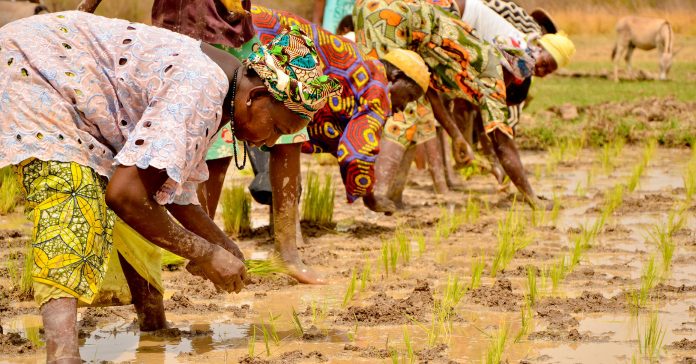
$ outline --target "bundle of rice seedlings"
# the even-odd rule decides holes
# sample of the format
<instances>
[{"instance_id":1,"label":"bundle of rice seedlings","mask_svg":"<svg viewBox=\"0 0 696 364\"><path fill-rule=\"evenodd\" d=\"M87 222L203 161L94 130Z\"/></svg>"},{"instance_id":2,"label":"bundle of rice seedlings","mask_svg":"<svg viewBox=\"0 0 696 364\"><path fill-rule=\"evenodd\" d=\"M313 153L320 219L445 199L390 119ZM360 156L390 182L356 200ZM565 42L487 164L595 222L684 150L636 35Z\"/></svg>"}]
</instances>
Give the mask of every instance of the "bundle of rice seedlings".
<instances>
[{"instance_id":1,"label":"bundle of rice seedlings","mask_svg":"<svg viewBox=\"0 0 696 364\"><path fill-rule=\"evenodd\" d=\"M252 276L263 277L269 276L276 273L281 274L288 274L288 269L283 260L279 256L275 254L271 254L266 260L261 260L249 259L245 260L245 264L248 275Z\"/></svg>"},{"instance_id":2,"label":"bundle of rice seedlings","mask_svg":"<svg viewBox=\"0 0 696 364\"><path fill-rule=\"evenodd\" d=\"M14 212L21 198L20 185L10 166L0 169L0 215L2 215Z\"/></svg>"},{"instance_id":3,"label":"bundle of rice seedlings","mask_svg":"<svg viewBox=\"0 0 696 364\"><path fill-rule=\"evenodd\" d=\"M175 254L165 249L161 249L162 254L161 257L161 264L162 268L165 268L171 270L175 270L179 267L185 265L186 259Z\"/></svg>"},{"instance_id":4,"label":"bundle of rice seedlings","mask_svg":"<svg viewBox=\"0 0 696 364\"><path fill-rule=\"evenodd\" d=\"M334 194L333 180L331 174L324 174L322 183L318 174L314 172L309 172L307 178L302 211L302 220L311 223L321 226L330 226L333 220L334 208Z\"/></svg>"},{"instance_id":5,"label":"bundle of rice seedlings","mask_svg":"<svg viewBox=\"0 0 696 364\"><path fill-rule=\"evenodd\" d=\"M235 187L223 189L221 200L222 200L224 230L228 233L236 236L247 233L251 231L251 222L250 218L251 204L251 198L245 190L243 186L233 186Z\"/></svg>"}]
</instances>

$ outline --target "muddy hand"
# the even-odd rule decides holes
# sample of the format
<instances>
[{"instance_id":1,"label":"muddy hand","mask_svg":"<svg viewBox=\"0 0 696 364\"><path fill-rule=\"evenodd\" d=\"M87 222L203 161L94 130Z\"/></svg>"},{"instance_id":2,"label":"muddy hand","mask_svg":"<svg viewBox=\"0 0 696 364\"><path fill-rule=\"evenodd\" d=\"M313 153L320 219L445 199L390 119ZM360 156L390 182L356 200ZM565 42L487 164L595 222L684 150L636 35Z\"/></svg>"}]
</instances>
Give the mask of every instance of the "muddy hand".
<instances>
[{"instance_id":1,"label":"muddy hand","mask_svg":"<svg viewBox=\"0 0 696 364\"><path fill-rule=\"evenodd\" d=\"M364 205L372 211L380 213L384 213L388 216L392 214L396 211L396 206L392 200L380 196L376 196L371 193L363 197L363 201Z\"/></svg>"},{"instance_id":2,"label":"muddy hand","mask_svg":"<svg viewBox=\"0 0 696 364\"><path fill-rule=\"evenodd\" d=\"M225 291L239 293L244 286L244 282L246 279L246 270L243 262L225 249L215 245L213 251L210 255L198 260L190 262L186 268L192 274L200 276L209 280L218 288Z\"/></svg>"},{"instance_id":3,"label":"muddy hand","mask_svg":"<svg viewBox=\"0 0 696 364\"><path fill-rule=\"evenodd\" d=\"M452 145L455 162L459 165L469 165L474 159L474 154L472 149L470 145L466 141L463 137L458 137L452 141Z\"/></svg>"}]
</instances>

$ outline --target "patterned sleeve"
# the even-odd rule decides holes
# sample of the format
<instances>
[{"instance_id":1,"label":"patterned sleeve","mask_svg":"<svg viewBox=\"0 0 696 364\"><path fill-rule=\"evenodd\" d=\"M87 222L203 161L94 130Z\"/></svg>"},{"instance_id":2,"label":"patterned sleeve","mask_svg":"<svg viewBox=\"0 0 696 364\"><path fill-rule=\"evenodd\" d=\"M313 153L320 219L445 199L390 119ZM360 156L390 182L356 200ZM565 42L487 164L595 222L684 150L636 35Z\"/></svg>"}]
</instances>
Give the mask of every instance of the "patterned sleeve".
<instances>
[{"instance_id":1,"label":"patterned sleeve","mask_svg":"<svg viewBox=\"0 0 696 364\"><path fill-rule=\"evenodd\" d=\"M207 180L208 173L204 158L211 138L215 135L221 118L221 105L227 90L226 77L221 69L201 54L187 57L185 65L174 63L164 74L150 94L148 106L134 129L128 137L124 146L115 157L116 164L145 168L152 167L166 171L169 179L160 189L155 197L158 203L198 204L194 184Z\"/></svg>"},{"instance_id":2,"label":"patterned sleeve","mask_svg":"<svg viewBox=\"0 0 696 364\"><path fill-rule=\"evenodd\" d=\"M337 152L337 156L349 203L372 192L375 178L374 171L374 165L376 157L379 152L379 143L382 130L387 117L392 111L387 89L386 76L379 77L379 73L374 72L381 70L384 75L383 67L379 63L379 70L373 70L373 76L377 75L365 89L359 97L359 106L341 136Z\"/></svg>"}]
</instances>

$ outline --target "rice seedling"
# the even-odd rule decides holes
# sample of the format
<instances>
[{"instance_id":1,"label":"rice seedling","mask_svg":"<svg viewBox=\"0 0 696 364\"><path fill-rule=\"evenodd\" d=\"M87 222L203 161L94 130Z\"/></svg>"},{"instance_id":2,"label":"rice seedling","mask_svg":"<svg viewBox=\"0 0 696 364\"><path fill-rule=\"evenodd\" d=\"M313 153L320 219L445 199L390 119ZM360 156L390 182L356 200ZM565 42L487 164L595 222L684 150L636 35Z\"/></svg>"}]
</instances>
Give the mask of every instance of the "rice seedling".
<instances>
[{"instance_id":1,"label":"rice seedling","mask_svg":"<svg viewBox=\"0 0 696 364\"><path fill-rule=\"evenodd\" d=\"M627 188L630 192L634 192L637 187L639 183L640 178L642 175L646 166L641 162L639 162L634 168L627 184Z\"/></svg>"},{"instance_id":2,"label":"rice seedling","mask_svg":"<svg viewBox=\"0 0 696 364\"><path fill-rule=\"evenodd\" d=\"M633 290L628 293L628 299L632 314L637 314L641 308L646 307L654 288L659 282L660 277L655 262L655 257L651 256L645 265L642 272L640 286L638 289Z\"/></svg>"},{"instance_id":3,"label":"rice seedling","mask_svg":"<svg viewBox=\"0 0 696 364\"><path fill-rule=\"evenodd\" d=\"M11 166L0 169L0 215L3 215L14 212L21 198L21 191L19 183L13 171Z\"/></svg>"},{"instance_id":4,"label":"rice seedling","mask_svg":"<svg viewBox=\"0 0 696 364\"><path fill-rule=\"evenodd\" d=\"M538 296L537 285L537 271L536 267L532 266L527 266L527 299L530 305L533 306L536 304Z\"/></svg>"},{"instance_id":5,"label":"rice seedling","mask_svg":"<svg viewBox=\"0 0 696 364\"><path fill-rule=\"evenodd\" d=\"M472 259L471 270L471 280L468 288L472 290L480 287L481 283L481 278L485 265L485 258L482 254L478 258Z\"/></svg>"},{"instance_id":6,"label":"rice seedling","mask_svg":"<svg viewBox=\"0 0 696 364\"><path fill-rule=\"evenodd\" d=\"M543 170L541 165L538 164L534 166L534 176L537 181L540 181L542 177L542 174Z\"/></svg>"},{"instance_id":7,"label":"rice seedling","mask_svg":"<svg viewBox=\"0 0 696 364\"><path fill-rule=\"evenodd\" d=\"M41 339L41 328L36 326L28 326L30 327L25 327L26 338L32 343L34 347L39 348L41 348L45 346L45 342Z\"/></svg>"},{"instance_id":8,"label":"rice seedling","mask_svg":"<svg viewBox=\"0 0 696 364\"><path fill-rule=\"evenodd\" d=\"M175 270L179 267L185 265L186 259L175 254L165 249L161 249L161 266L169 270Z\"/></svg>"},{"instance_id":9,"label":"rice seedling","mask_svg":"<svg viewBox=\"0 0 696 364\"><path fill-rule=\"evenodd\" d=\"M652 363L659 362L666 330L660 322L657 312L651 312L643 331L642 336L639 327L638 332L639 350L642 357Z\"/></svg>"},{"instance_id":10,"label":"rice seedling","mask_svg":"<svg viewBox=\"0 0 696 364\"><path fill-rule=\"evenodd\" d=\"M28 295L32 293L33 273L34 262L33 253L33 247L31 242L27 242L25 249L24 259L23 264L23 270L22 274L19 288L22 295Z\"/></svg>"},{"instance_id":11,"label":"rice seedling","mask_svg":"<svg viewBox=\"0 0 696 364\"><path fill-rule=\"evenodd\" d=\"M508 324L505 323L500 325L498 329L493 335L489 335L491 340L486 350L484 362L487 364L500 364L502 360L503 354L505 349L510 328Z\"/></svg>"},{"instance_id":12,"label":"rice seedling","mask_svg":"<svg viewBox=\"0 0 696 364\"><path fill-rule=\"evenodd\" d=\"M329 226L333 220L335 190L334 192L333 180L331 174L325 174L322 183L319 176L316 172L309 172L307 176L306 191L305 189L302 211L302 220L322 226Z\"/></svg>"},{"instance_id":13,"label":"rice seedling","mask_svg":"<svg viewBox=\"0 0 696 364\"><path fill-rule=\"evenodd\" d=\"M546 295L548 291L548 284L549 280L550 270L547 266L543 266L540 272L539 283L539 288L540 286L539 293L540 297Z\"/></svg>"},{"instance_id":14,"label":"rice seedling","mask_svg":"<svg viewBox=\"0 0 696 364\"><path fill-rule=\"evenodd\" d=\"M276 254L271 254L267 259L263 260L248 259L244 261L246 269L247 274L253 276L264 277L269 276L273 274L287 274L288 270L283 260Z\"/></svg>"},{"instance_id":15,"label":"rice seedling","mask_svg":"<svg viewBox=\"0 0 696 364\"><path fill-rule=\"evenodd\" d=\"M398 246L399 251L399 255L400 255L404 264L408 264L410 262L411 254L411 244L410 240L405 231L402 227L398 227L395 236L395 242Z\"/></svg>"},{"instance_id":16,"label":"rice seedling","mask_svg":"<svg viewBox=\"0 0 696 364\"><path fill-rule=\"evenodd\" d=\"M584 243L582 235L577 235L572 238L573 242L573 247L571 252L570 263L568 270L572 272L579 263L581 259L583 254L587 248L587 247Z\"/></svg>"},{"instance_id":17,"label":"rice seedling","mask_svg":"<svg viewBox=\"0 0 696 364\"><path fill-rule=\"evenodd\" d=\"M468 289L464 284L460 282L458 277L450 275L446 286L443 292L442 302L442 306L447 309L452 310L457 306L463 297L466 293Z\"/></svg>"},{"instance_id":18,"label":"rice seedling","mask_svg":"<svg viewBox=\"0 0 696 364\"><path fill-rule=\"evenodd\" d=\"M616 138L613 143L608 143L604 145L600 154L600 162L605 173L611 173L615 167L615 160L621 153L625 144L625 140L622 138Z\"/></svg>"},{"instance_id":19,"label":"rice seedling","mask_svg":"<svg viewBox=\"0 0 696 364\"><path fill-rule=\"evenodd\" d=\"M367 287L368 284L371 280L371 266L370 261L366 259L360 275L360 292L364 292Z\"/></svg>"},{"instance_id":20,"label":"rice seedling","mask_svg":"<svg viewBox=\"0 0 696 364\"><path fill-rule=\"evenodd\" d=\"M556 193L554 193L552 211L551 209L550 215L550 219L553 224L556 225L560 214L560 207L561 203L560 199Z\"/></svg>"},{"instance_id":21,"label":"rice seedling","mask_svg":"<svg viewBox=\"0 0 696 364\"><path fill-rule=\"evenodd\" d=\"M304 333L305 332L298 314L294 307L292 309L292 322L295 332L298 337L303 337Z\"/></svg>"},{"instance_id":22,"label":"rice seedling","mask_svg":"<svg viewBox=\"0 0 696 364\"><path fill-rule=\"evenodd\" d=\"M382 240L381 256L381 260L385 274L388 278L389 274L389 245L388 241L384 240Z\"/></svg>"},{"instance_id":23,"label":"rice seedling","mask_svg":"<svg viewBox=\"0 0 696 364\"><path fill-rule=\"evenodd\" d=\"M521 213L516 207L513 201L513 205L503 220L498 222L497 238L498 242L496 252L494 258L491 272L491 276L495 277L499 271L504 270L513 258L516 252L526 247L531 241L530 237L526 234L525 222Z\"/></svg>"},{"instance_id":24,"label":"rice seedling","mask_svg":"<svg viewBox=\"0 0 696 364\"><path fill-rule=\"evenodd\" d=\"M392 273L396 273L399 254L398 245L397 247L397 242L393 241L389 243L389 265L391 269Z\"/></svg>"},{"instance_id":25,"label":"rice seedling","mask_svg":"<svg viewBox=\"0 0 696 364\"><path fill-rule=\"evenodd\" d=\"M525 336L529 334L531 327L533 316L533 311L529 301L525 301L525 302L520 311L521 325L520 329L515 338L514 342L519 343Z\"/></svg>"},{"instance_id":26,"label":"rice seedling","mask_svg":"<svg viewBox=\"0 0 696 364\"><path fill-rule=\"evenodd\" d=\"M618 207L620 207L623 202L623 197L625 186L621 184L617 184L610 190L605 198L605 211L609 211L609 213L613 213Z\"/></svg>"},{"instance_id":27,"label":"rice seedling","mask_svg":"<svg viewBox=\"0 0 696 364\"><path fill-rule=\"evenodd\" d=\"M685 191L686 200L691 201L693 197L696 193L696 162L693 161L688 164L684 174L683 179Z\"/></svg>"},{"instance_id":28,"label":"rice seedling","mask_svg":"<svg viewBox=\"0 0 696 364\"><path fill-rule=\"evenodd\" d=\"M276 346L280 345L280 338L277 331L277 325L276 323L278 319L279 319L281 315L275 315L274 316L272 312L269 312L269 330L270 336Z\"/></svg>"},{"instance_id":29,"label":"rice seedling","mask_svg":"<svg viewBox=\"0 0 696 364\"><path fill-rule=\"evenodd\" d=\"M426 243L425 236L422 229L418 229L417 235L416 236L416 240L418 248L419 257L423 257L421 256L425 253L426 247Z\"/></svg>"},{"instance_id":30,"label":"rice seedling","mask_svg":"<svg viewBox=\"0 0 696 364\"><path fill-rule=\"evenodd\" d=\"M650 238L657 246L662 258L662 263L663 271L665 272L670 271L671 263L676 245L675 246L669 226L666 224L664 225L656 224L647 232Z\"/></svg>"},{"instance_id":31,"label":"rice seedling","mask_svg":"<svg viewBox=\"0 0 696 364\"><path fill-rule=\"evenodd\" d=\"M575 195L578 197L583 197L587 194L587 190L582 184L580 181L578 181L575 188Z\"/></svg>"},{"instance_id":32,"label":"rice seedling","mask_svg":"<svg viewBox=\"0 0 696 364\"><path fill-rule=\"evenodd\" d=\"M251 204L251 198L243 186L235 186L231 188L225 188L222 193L221 199L222 207L222 214L224 229L227 233L237 236L251 231L251 222L250 218Z\"/></svg>"},{"instance_id":33,"label":"rice seedling","mask_svg":"<svg viewBox=\"0 0 696 364\"><path fill-rule=\"evenodd\" d=\"M345 307L347 306L349 302L353 299L355 292L355 291L357 284L357 274L355 270L356 269L353 269L351 275L351 279L348 286L346 293L344 296L344 298L342 306Z\"/></svg>"},{"instance_id":34,"label":"rice seedling","mask_svg":"<svg viewBox=\"0 0 696 364\"><path fill-rule=\"evenodd\" d=\"M256 326L252 324L251 327L251 334L248 340L248 357L250 358L254 358L255 356L256 333Z\"/></svg>"},{"instance_id":35,"label":"rice seedling","mask_svg":"<svg viewBox=\"0 0 696 364\"><path fill-rule=\"evenodd\" d=\"M324 300L321 306L315 301L310 302L310 310L311 314L312 324L317 327L321 327L325 321L328 315L328 304Z\"/></svg>"},{"instance_id":36,"label":"rice seedling","mask_svg":"<svg viewBox=\"0 0 696 364\"><path fill-rule=\"evenodd\" d=\"M261 323L261 329L264 342L264 344L266 351L266 355L267 357L271 356L271 352L270 347L271 335L262 318Z\"/></svg>"},{"instance_id":37,"label":"rice seedling","mask_svg":"<svg viewBox=\"0 0 696 364\"><path fill-rule=\"evenodd\" d=\"M465 212L465 216L466 222L471 223L476 222L480 215L480 208L479 204L476 199L473 198L470 190L469 192Z\"/></svg>"},{"instance_id":38,"label":"rice seedling","mask_svg":"<svg viewBox=\"0 0 696 364\"><path fill-rule=\"evenodd\" d=\"M356 316L354 314L354 325L353 330L348 332L347 335L350 341L355 342L358 336L359 324L359 323Z\"/></svg>"},{"instance_id":39,"label":"rice seedling","mask_svg":"<svg viewBox=\"0 0 696 364\"><path fill-rule=\"evenodd\" d=\"M565 278L568 271L567 261L566 256L561 256L558 261L549 268L549 277L552 283L552 292L556 293L560 284Z\"/></svg>"},{"instance_id":40,"label":"rice seedling","mask_svg":"<svg viewBox=\"0 0 696 364\"><path fill-rule=\"evenodd\" d=\"M413 348L409 332L406 326L403 329L403 338L405 350L406 360L406 362L410 363L414 363L415 361L415 357ZM403 360L402 363L404 362Z\"/></svg>"}]
</instances>

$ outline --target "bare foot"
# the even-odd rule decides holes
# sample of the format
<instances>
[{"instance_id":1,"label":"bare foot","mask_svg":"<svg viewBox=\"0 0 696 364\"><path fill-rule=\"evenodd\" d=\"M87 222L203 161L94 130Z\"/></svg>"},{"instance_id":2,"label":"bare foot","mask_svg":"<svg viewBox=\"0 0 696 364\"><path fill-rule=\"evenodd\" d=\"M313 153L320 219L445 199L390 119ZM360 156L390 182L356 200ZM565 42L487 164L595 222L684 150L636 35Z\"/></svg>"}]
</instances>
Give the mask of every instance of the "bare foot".
<instances>
[{"instance_id":1,"label":"bare foot","mask_svg":"<svg viewBox=\"0 0 696 364\"><path fill-rule=\"evenodd\" d=\"M381 213L385 213L387 215L391 215L396 211L397 207L394 202L389 199L384 197L371 194L363 197L363 202L366 207L375 212Z\"/></svg>"},{"instance_id":2,"label":"bare foot","mask_svg":"<svg viewBox=\"0 0 696 364\"><path fill-rule=\"evenodd\" d=\"M294 262L286 262L286 266L288 270L288 274L295 279L300 283L305 284L321 285L328 284L327 280L312 269L306 265L301 261Z\"/></svg>"}]
</instances>

